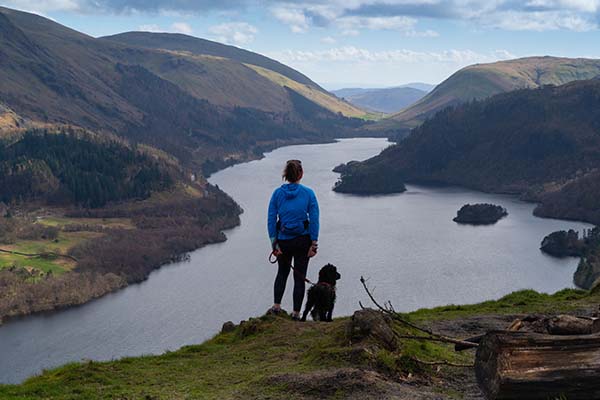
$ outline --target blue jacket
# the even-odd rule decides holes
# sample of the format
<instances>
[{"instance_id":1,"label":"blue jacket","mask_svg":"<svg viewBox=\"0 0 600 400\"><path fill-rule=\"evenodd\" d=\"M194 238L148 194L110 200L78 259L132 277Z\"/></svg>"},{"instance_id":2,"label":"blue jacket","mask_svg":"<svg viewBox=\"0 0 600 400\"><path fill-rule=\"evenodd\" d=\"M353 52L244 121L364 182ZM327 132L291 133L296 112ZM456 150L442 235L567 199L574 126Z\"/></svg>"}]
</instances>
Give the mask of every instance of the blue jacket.
<instances>
[{"instance_id":1,"label":"blue jacket","mask_svg":"<svg viewBox=\"0 0 600 400\"><path fill-rule=\"evenodd\" d=\"M319 208L316 196L312 189L300 184L292 183L284 184L273 192L269 205L267 226L269 236L272 243L275 239L286 240L308 234L314 242L318 240L319 228ZM277 222L279 218L281 227L279 232L277 232ZM305 228L305 221L309 221L308 229Z\"/></svg>"}]
</instances>

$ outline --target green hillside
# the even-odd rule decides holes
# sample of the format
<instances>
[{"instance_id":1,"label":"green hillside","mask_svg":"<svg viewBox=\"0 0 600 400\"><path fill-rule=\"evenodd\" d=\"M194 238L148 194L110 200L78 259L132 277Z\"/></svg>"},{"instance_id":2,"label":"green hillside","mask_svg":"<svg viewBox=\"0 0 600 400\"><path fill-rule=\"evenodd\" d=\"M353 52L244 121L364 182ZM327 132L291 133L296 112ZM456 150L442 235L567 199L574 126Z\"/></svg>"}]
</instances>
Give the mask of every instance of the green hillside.
<instances>
[{"instance_id":1,"label":"green hillside","mask_svg":"<svg viewBox=\"0 0 600 400\"><path fill-rule=\"evenodd\" d=\"M406 134L408 130L419 125L425 120L444 108L477 99L483 99L499 93L525 88L534 88L546 85L561 85L576 80L592 79L600 75L600 60L588 59L575 59L551 57L529 57L524 58L487 64L477 64L461 69L452 75L419 101L410 107L382 121L375 129L398 129Z\"/></svg>"},{"instance_id":2,"label":"green hillside","mask_svg":"<svg viewBox=\"0 0 600 400\"><path fill-rule=\"evenodd\" d=\"M282 86L287 86L335 113L340 112L345 116L354 117L364 116L366 112L337 98L301 73L274 60L239 48L181 34L138 32L129 32L101 38L105 41L161 51L161 60L141 57L135 60L158 75L173 82L198 97L219 105L254 107L267 111L286 111L290 109L290 102Z\"/></svg>"}]
</instances>

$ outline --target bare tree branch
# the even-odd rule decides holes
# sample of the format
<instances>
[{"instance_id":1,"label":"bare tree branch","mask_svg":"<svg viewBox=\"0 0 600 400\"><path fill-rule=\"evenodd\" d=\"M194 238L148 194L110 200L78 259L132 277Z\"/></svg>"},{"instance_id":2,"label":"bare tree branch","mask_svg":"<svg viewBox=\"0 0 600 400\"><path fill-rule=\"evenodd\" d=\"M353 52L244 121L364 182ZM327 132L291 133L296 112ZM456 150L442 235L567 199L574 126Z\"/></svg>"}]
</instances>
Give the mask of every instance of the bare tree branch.
<instances>
[{"instance_id":1,"label":"bare tree branch","mask_svg":"<svg viewBox=\"0 0 600 400\"><path fill-rule=\"evenodd\" d=\"M435 366L443 365L461 368L473 368L475 364L465 364L453 363L445 360L432 362L425 361L421 360L416 357L410 357L412 360L418 363L426 365Z\"/></svg>"},{"instance_id":2,"label":"bare tree branch","mask_svg":"<svg viewBox=\"0 0 600 400\"><path fill-rule=\"evenodd\" d=\"M416 330L420 331L441 340L434 340L437 341L442 341L454 344L458 344L467 348L474 347L478 347L478 344L457 339L445 336L434 332L428 329L421 327L406 320L393 310L390 302L389 308L380 305L374 297L367 285L365 278L361 276L360 280L366 292L371 300L379 310L389 316L394 320L399 322ZM420 340L424 340L424 338Z\"/></svg>"}]
</instances>

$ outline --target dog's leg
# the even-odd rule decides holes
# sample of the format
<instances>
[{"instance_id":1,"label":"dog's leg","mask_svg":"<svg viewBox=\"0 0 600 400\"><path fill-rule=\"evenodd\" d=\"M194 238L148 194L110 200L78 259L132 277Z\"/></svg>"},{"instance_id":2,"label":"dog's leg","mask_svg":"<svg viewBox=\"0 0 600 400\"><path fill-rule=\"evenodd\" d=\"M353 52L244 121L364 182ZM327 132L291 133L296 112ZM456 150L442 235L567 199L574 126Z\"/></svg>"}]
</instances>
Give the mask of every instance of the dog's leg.
<instances>
[{"instance_id":1,"label":"dog's leg","mask_svg":"<svg viewBox=\"0 0 600 400\"><path fill-rule=\"evenodd\" d=\"M320 321L327 321L327 309L325 308L321 308L318 310L319 320Z\"/></svg>"},{"instance_id":2,"label":"dog's leg","mask_svg":"<svg viewBox=\"0 0 600 400\"><path fill-rule=\"evenodd\" d=\"M306 321L307 316L309 312L313 309L315 302L315 297L313 293L312 294L310 289L308 292L307 301L304 312L302 316L301 321Z\"/></svg>"},{"instance_id":3,"label":"dog's leg","mask_svg":"<svg viewBox=\"0 0 600 400\"><path fill-rule=\"evenodd\" d=\"M327 317L326 321L331 322L332 322L332 316L335 304L336 297L335 293L333 293L330 300L330 305L328 310Z\"/></svg>"}]
</instances>

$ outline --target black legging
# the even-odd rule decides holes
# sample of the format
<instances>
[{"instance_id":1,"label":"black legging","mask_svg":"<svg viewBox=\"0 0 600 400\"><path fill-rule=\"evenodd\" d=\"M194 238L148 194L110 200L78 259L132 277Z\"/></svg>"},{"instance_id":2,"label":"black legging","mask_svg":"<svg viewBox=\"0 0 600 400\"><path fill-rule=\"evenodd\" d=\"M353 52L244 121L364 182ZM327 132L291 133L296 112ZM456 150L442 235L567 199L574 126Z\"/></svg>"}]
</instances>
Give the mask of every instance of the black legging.
<instances>
[{"instance_id":1,"label":"black legging","mask_svg":"<svg viewBox=\"0 0 600 400\"><path fill-rule=\"evenodd\" d=\"M293 311L300 312L304 296L305 288L304 276L305 278L309 261L308 252L312 243L309 235L305 235L289 240L281 240L278 242L283 254L278 257L278 271L274 285L274 303L280 304L285 290L286 284L290 271L290 266L293 260L294 271Z\"/></svg>"}]
</instances>

